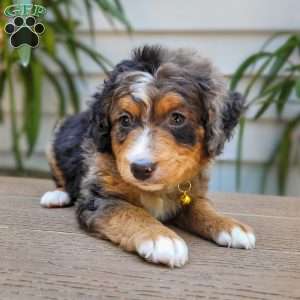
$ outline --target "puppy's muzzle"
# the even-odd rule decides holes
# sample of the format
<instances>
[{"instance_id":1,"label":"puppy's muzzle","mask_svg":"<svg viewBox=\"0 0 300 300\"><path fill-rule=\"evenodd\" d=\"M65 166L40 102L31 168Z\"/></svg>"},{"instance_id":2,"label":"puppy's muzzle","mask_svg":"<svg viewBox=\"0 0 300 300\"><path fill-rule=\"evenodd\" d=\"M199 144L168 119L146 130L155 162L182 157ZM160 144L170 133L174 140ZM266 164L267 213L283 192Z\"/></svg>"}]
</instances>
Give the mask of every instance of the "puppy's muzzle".
<instances>
[{"instance_id":1,"label":"puppy's muzzle","mask_svg":"<svg viewBox=\"0 0 300 300\"><path fill-rule=\"evenodd\" d=\"M149 161L143 160L139 160L131 164L131 171L135 178L139 180L145 180L150 178L156 168L156 164Z\"/></svg>"}]
</instances>

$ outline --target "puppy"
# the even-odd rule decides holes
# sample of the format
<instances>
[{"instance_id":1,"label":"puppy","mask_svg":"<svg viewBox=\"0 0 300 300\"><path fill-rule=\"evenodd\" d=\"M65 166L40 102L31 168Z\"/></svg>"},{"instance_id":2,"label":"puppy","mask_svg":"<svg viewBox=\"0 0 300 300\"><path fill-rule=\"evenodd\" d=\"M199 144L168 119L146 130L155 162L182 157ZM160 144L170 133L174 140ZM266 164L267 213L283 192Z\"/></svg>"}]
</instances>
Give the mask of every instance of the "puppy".
<instances>
[{"instance_id":1,"label":"puppy","mask_svg":"<svg viewBox=\"0 0 300 300\"><path fill-rule=\"evenodd\" d=\"M76 202L76 212L79 223L86 231L116 244L127 251L135 252L148 261L167 265L171 267L182 267L188 260L188 249L184 240L163 224L168 221L203 238L211 240L221 246L250 249L255 247L255 237L251 228L235 220L217 213L211 203L206 197L208 182L207 170L214 159L222 151L225 141L229 139L243 109L244 102L240 95L226 91L224 80L208 60L191 51L183 50L172 51L155 46L145 46L134 51L131 59L120 62L110 74L101 91L95 94L94 99L88 110L66 119L55 129L52 143L48 152L49 163L57 187L55 191L47 192L41 199L41 205L45 207L61 207L71 205Z\"/></svg>"}]
</instances>

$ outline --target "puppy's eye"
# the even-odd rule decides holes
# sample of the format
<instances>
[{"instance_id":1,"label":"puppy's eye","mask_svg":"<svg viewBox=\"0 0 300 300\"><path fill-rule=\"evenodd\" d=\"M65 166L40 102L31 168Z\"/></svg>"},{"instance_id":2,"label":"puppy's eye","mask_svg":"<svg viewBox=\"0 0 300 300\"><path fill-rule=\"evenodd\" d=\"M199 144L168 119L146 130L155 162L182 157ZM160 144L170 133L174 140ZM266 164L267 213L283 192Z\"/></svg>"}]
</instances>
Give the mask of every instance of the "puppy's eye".
<instances>
[{"instance_id":1,"label":"puppy's eye","mask_svg":"<svg viewBox=\"0 0 300 300\"><path fill-rule=\"evenodd\" d=\"M177 112L173 112L170 116L169 120L169 124L172 126L180 126L184 124L186 119L186 117L182 114Z\"/></svg>"},{"instance_id":2,"label":"puppy's eye","mask_svg":"<svg viewBox=\"0 0 300 300\"><path fill-rule=\"evenodd\" d=\"M132 124L132 119L129 115L126 114L122 115L119 119L119 121L122 127L130 127Z\"/></svg>"}]
</instances>

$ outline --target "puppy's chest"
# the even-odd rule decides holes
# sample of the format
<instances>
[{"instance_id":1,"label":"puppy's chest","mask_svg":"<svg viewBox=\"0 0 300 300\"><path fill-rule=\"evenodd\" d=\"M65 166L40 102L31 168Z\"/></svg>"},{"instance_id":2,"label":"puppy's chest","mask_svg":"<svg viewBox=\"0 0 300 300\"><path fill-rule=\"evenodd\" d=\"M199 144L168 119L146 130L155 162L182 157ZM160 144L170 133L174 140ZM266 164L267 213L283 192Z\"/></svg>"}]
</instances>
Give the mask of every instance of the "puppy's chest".
<instances>
[{"instance_id":1,"label":"puppy's chest","mask_svg":"<svg viewBox=\"0 0 300 300\"><path fill-rule=\"evenodd\" d=\"M181 205L176 196L172 196L164 194L160 195L144 194L140 195L140 202L144 209L148 211L152 216L162 221L165 221L173 217L180 211L181 207Z\"/></svg>"}]
</instances>

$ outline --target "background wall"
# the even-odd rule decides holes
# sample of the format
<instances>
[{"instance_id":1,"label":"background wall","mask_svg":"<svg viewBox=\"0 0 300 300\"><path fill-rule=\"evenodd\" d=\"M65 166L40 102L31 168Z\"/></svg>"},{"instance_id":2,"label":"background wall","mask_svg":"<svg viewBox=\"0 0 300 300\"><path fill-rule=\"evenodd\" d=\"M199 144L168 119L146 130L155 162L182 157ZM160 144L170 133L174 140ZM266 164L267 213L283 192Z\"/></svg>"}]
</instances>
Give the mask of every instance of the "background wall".
<instances>
[{"instance_id":1,"label":"background wall","mask_svg":"<svg viewBox=\"0 0 300 300\"><path fill-rule=\"evenodd\" d=\"M80 5L73 13L81 19L83 23L78 32L82 41L92 45L114 63L129 56L130 51L133 47L145 44L161 44L172 48L181 47L194 48L204 55L210 57L225 75L228 80L238 66L247 56L260 48L263 44L274 32L283 31L299 31L300 17L300 0L222 0L189 0L185 1L177 0L123 0L124 7L135 32L129 36L118 24L114 30L98 11L94 11L96 23L96 40L92 43L88 31L88 21L86 16L81 14ZM259 192L259 188L262 177L262 168L272 150L281 131L285 120L279 121L275 120L275 114L271 109L265 116L258 121L250 121L245 131L242 182L242 190L246 192ZM43 152L56 118L57 101L54 94L45 81L44 110L44 119L36 154L28 161L27 166L32 168L46 170L47 166ZM213 175L211 190L228 191L235 191L235 170L234 161L236 154L236 137L225 148L224 154L220 156L212 171ZM88 75L87 83L83 84L78 77L78 83L81 88L82 108L90 97L96 87L100 85L104 77L98 67L86 58L84 67ZM13 160L10 149L9 123L6 117L5 126L0 126L0 166L9 167L13 166ZM300 170L294 169L291 173L288 188L288 195L300 195ZM267 192L273 194L276 190L274 174L267 178L269 182ZM291 103L285 113L285 118L295 114L299 106ZM21 93L17 81L15 87L17 94ZM251 72L244 79L245 83L251 79ZM60 54L64 59L68 60L62 48ZM253 111L248 113L248 119L252 115ZM8 115L7 103L6 108L6 115Z\"/></svg>"}]
</instances>

